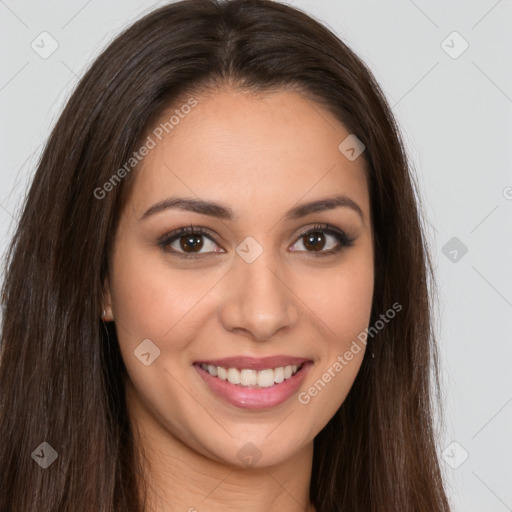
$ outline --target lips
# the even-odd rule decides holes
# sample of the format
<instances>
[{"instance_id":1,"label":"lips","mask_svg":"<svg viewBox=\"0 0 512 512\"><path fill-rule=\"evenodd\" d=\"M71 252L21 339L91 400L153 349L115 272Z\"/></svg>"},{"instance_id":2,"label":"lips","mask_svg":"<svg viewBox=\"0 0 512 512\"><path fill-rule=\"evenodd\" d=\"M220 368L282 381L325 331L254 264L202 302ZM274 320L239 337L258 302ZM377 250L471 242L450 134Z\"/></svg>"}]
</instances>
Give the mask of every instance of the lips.
<instances>
[{"instance_id":1,"label":"lips","mask_svg":"<svg viewBox=\"0 0 512 512\"><path fill-rule=\"evenodd\" d=\"M263 370L294 365L299 366L312 360L305 358L281 355L257 358L246 356L239 356L220 359L207 359L195 361L194 364L199 365L203 364L226 368L235 368L239 370L248 369L260 371Z\"/></svg>"},{"instance_id":2,"label":"lips","mask_svg":"<svg viewBox=\"0 0 512 512\"><path fill-rule=\"evenodd\" d=\"M257 410L262 410L275 407L287 401L297 392L309 371L313 365L313 361L307 358L283 355L277 355L260 358L245 356L236 356L219 359L204 359L195 361L193 365L199 375L214 394L225 401L239 408Z\"/></svg>"}]
</instances>

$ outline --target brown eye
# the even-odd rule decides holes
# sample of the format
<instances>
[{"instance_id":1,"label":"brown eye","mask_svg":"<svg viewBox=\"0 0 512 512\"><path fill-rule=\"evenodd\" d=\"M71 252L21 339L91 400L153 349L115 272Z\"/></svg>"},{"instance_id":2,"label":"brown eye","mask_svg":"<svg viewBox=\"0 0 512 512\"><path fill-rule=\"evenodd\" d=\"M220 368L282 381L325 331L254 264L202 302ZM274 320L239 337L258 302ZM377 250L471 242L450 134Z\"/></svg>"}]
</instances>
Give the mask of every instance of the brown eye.
<instances>
[{"instance_id":1,"label":"brown eye","mask_svg":"<svg viewBox=\"0 0 512 512\"><path fill-rule=\"evenodd\" d=\"M304 239L304 245L308 250L317 251L321 251L324 247L326 242L324 234L321 232L315 231L317 232L311 232L303 237Z\"/></svg>"},{"instance_id":2,"label":"brown eye","mask_svg":"<svg viewBox=\"0 0 512 512\"><path fill-rule=\"evenodd\" d=\"M296 248L291 249L295 252L304 252L309 253L315 256L327 256L340 252L343 248L352 246L355 239L347 237L346 233L333 226L327 224L322 225L317 225L310 229L302 233L299 237L298 241L302 240L305 250L302 251Z\"/></svg>"},{"instance_id":3,"label":"brown eye","mask_svg":"<svg viewBox=\"0 0 512 512\"><path fill-rule=\"evenodd\" d=\"M213 240L208 230L201 227L188 226L190 227L184 227L164 235L157 240L157 244L164 252L186 258L199 258L214 253L223 252ZM211 247L208 247L209 243Z\"/></svg>"},{"instance_id":4,"label":"brown eye","mask_svg":"<svg viewBox=\"0 0 512 512\"><path fill-rule=\"evenodd\" d=\"M189 249L193 252L198 252L203 246L202 235L190 234L181 236L179 239L180 247L186 253Z\"/></svg>"},{"instance_id":5,"label":"brown eye","mask_svg":"<svg viewBox=\"0 0 512 512\"><path fill-rule=\"evenodd\" d=\"M191 226L184 227L164 235L157 240L157 244L164 252L181 257L192 259L225 252L215 243L208 229ZM294 245L300 242L304 245L304 250L292 246L292 252L302 252L316 256L328 256L339 252L344 248L353 245L354 238L350 238L341 230L328 224L317 225L302 233Z\"/></svg>"}]
</instances>

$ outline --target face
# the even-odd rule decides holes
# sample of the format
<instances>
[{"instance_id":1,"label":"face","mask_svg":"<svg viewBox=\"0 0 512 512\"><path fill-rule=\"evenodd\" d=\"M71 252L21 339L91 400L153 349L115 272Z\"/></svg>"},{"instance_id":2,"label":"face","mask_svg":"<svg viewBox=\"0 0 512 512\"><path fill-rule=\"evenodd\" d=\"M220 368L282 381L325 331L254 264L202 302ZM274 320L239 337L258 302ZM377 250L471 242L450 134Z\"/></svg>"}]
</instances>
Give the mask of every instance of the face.
<instances>
[{"instance_id":1,"label":"face","mask_svg":"<svg viewBox=\"0 0 512 512\"><path fill-rule=\"evenodd\" d=\"M154 146L141 163L117 232L107 287L107 310L115 321L121 352L128 372L127 395L130 413L143 429L152 429L210 459L243 467L248 457L264 467L287 459L312 442L346 398L363 360L364 343L353 344L369 322L373 291L373 239L363 158L349 159L337 148L350 133L329 113L297 92L281 91L256 97L230 90L197 97L194 108L184 108L173 130L150 132ZM324 208L319 205L337 196L340 200ZM174 111L161 117L167 122ZM320 201L316 207L302 207Z\"/></svg>"}]
</instances>

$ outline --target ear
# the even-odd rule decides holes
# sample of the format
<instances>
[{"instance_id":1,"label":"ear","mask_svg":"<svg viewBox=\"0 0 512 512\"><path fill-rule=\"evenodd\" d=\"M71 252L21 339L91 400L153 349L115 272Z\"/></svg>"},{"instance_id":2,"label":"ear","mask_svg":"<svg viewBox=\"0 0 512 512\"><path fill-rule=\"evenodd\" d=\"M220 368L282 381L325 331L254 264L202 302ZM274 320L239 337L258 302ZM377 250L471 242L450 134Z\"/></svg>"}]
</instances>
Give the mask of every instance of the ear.
<instances>
[{"instance_id":1,"label":"ear","mask_svg":"<svg viewBox=\"0 0 512 512\"><path fill-rule=\"evenodd\" d=\"M113 315L112 298L110 283L109 279L107 274L104 280L103 284L102 301L102 308L105 312L104 316L102 316L103 321L113 321L114 317ZM103 315L103 311L100 313Z\"/></svg>"}]
</instances>

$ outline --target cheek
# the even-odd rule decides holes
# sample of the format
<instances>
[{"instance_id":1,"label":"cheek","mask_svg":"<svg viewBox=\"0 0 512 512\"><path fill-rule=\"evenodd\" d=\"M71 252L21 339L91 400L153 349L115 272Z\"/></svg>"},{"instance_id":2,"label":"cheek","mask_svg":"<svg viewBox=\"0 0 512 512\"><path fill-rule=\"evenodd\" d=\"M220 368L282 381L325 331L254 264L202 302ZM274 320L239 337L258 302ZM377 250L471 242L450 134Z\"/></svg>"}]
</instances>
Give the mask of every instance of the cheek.
<instances>
[{"instance_id":1,"label":"cheek","mask_svg":"<svg viewBox=\"0 0 512 512\"><path fill-rule=\"evenodd\" d=\"M353 385L361 366L365 352L366 345L357 338L368 327L371 311L373 292L373 266L362 261L360 265L352 265L337 269L320 281L325 286L315 294L308 293L304 287L301 297L308 297L304 301L315 314L310 317L316 326L315 333L321 337L321 343L317 343L318 364L308 379L302 391L297 397L301 412L304 416L303 421L308 431L307 436L314 437L330 420L345 400Z\"/></svg>"},{"instance_id":2,"label":"cheek","mask_svg":"<svg viewBox=\"0 0 512 512\"><path fill-rule=\"evenodd\" d=\"M319 349L321 356L318 367L310 378L303 392L298 397L298 401L310 422L310 435L315 435L319 427L324 426L344 402L360 369L365 351L365 344L357 338L368 326L371 313L374 285L373 255L365 243L357 251L353 251L343 264L324 276L318 283L322 285L321 289L315 288L317 293L308 295L312 310L316 312L319 319L317 325L322 324L326 337L322 339Z\"/></svg>"},{"instance_id":3,"label":"cheek","mask_svg":"<svg viewBox=\"0 0 512 512\"><path fill-rule=\"evenodd\" d=\"M191 333L198 329L200 324L198 302L212 285L212 279L197 279L193 281L186 271L172 270L163 258L148 255L148 251L137 247L119 244L119 251L114 256L111 281L114 318L121 353L132 384L139 398L158 417L164 417L157 404L163 405L169 415L179 417L180 408L184 407L187 396L180 397L181 387L173 377L179 374L182 380L186 378L186 347L189 342ZM150 362L147 367L142 359L144 353L149 353ZM171 395L175 400L167 400Z\"/></svg>"},{"instance_id":4,"label":"cheek","mask_svg":"<svg viewBox=\"0 0 512 512\"><path fill-rule=\"evenodd\" d=\"M301 280L301 284L297 290L297 295L302 298L307 309L313 313L311 318L327 336L337 350L341 350L346 344L350 345L351 341L363 330L367 327L370 317L373 297L374 283L373 260L365 254L360 257L356 255L349 261L331 270L320 273L315 273L314 278Z\"/></svg>"},{"instance_id":5,"label":"cheek","mask_svg":"<svg viewBox=\"0 0 512 512\"><path fill-rule=\"evenodd\" d=\"M125 331L121 338L130 338L133 343L147 338L161 341L195 306L204 292L201 290L209 284L196 282L192 283L191 278L186 272L172 271L163 258L149 257L147 251L136 249L128 249L124 252L120 247L119 256L114 258L112 282L114 312L116 325Z\"/></svg>"},{"instance_id":6,"label":"cheek","mask_svg":"<svg viewBox=\"0 0 512 512\"><path fill-rule=\"evenodd\" d=\"M343 276L337 279L333 279L333 286L337 286L337 292L333 292L333 299L328 310L329 314L329 321L334 331L342 336L344 343L348 338L352 340L363 330L367 327L371 312L373 292L373 274L363 270L361 273L353 273L349 276Z\"/></svg>"}]
</instances>

